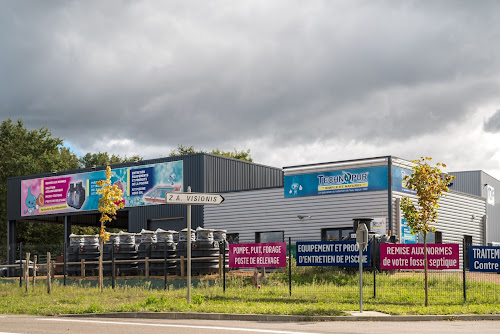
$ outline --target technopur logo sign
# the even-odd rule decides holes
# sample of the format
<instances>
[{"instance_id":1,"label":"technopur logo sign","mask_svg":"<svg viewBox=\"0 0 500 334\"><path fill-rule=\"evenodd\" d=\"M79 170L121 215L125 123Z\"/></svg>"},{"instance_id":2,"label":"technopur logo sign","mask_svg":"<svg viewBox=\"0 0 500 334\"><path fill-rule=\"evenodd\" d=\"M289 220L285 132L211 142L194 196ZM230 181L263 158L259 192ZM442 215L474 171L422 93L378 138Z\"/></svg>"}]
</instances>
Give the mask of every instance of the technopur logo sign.
<instances>
[{"instance_id":1,"label":"technopur logo sign","mask_svg":"<svg viewBox=\"0 0 500 334\"><path fill-rule=\"evenodd\" d=\"M387 166L378 166L378 167L344 170L331 171L316 173L293 175L286 175L284 182L284 198L307 196L312 196L332 194L360 192L368 191L387 190L388 186L388 170Z\"/></svg>"}]
</instances>

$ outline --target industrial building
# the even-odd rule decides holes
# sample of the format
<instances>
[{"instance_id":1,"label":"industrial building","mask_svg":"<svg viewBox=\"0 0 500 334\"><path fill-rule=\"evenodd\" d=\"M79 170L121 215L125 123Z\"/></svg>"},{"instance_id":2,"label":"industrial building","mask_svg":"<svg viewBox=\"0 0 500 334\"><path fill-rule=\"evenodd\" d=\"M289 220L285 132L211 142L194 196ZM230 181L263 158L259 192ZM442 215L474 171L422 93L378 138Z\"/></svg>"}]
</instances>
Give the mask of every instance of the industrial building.
<instances>
[{"instance_id":1,"label":"industrial building","mask_svg":"<svg viewBox=\"0 0 500 334\"><path fill-rule=\"evenodd\" d=\"M296 240L340 240L353 232L353 217L370 217L375 218L372 229L380 234L390 233L400 242L419 242L417 236L413 236L401 216L400 201L403 196L415 197L414 193L405 187L402 181L404 176L412 173L410 161L390 156L296 166L284 167L284 186L270 189L258 189L241 192L232 192L224 194L226 201L219 207L205 207L205 228L216 229L225 228L241 241L281 241L290 237ZM500 233L496 233L500 225L499 217L487 216L492 209L488 206L499 208L498 199L492 199L489 205L483 193L470 191L461 191L462 178L457 177L447 196L441 199L436 233L431 233L428 237L428 242L457 242L465 238L469 243L480 244L500 240Z\"/></svg>"},{"instance_id":2,"label":"industrial building","mask_svg":"<svg viewBox=\"0 0 500 334\"><path fill-rule=\"evenodd\" d=\"M192 192L211 193L230 192L282 186L282 169L203 153L188 155L112 165L113 178L110 180L124 191L125 209L119 210L116 220L108 226L119 228L133 232L139 232L143 229L154 230L158 228L178 231L186 227L186 205L164 205L165 192L176 191L186 191L189 185ZM7 182L8 199L7 204L7 224L8 256L9 262L15 261L16 223L22 221L64 224L65 240L69 238L72 224L86 226L99 226L100 213L97 209L98 199L96 181L105 178L105 165L97 167L10 178ZM203 206L192 206L192 228L203 226L204 216Z\"/></svg>"},{"instance_id":3,"label":"industrial building","mask_svg":"<svg viewBox=\"0 0 500 334\"><path fill-rule=\"evenodd\" d=\"M390 156L277 168L208 154L202 153L113 165L113 182L124 191L125 209L119 211L116 221L110 226L137 232L146 229L180 230L186 227L186 206L164 204L165 192L186 191L189 185L194 193L222 193L225 199L221 205L192 207L192 227L227 230L229 241L252 242L283 241L289 237L299 240L339 240L353 232L352 218L363 217L376 218L370 227L375 232L394 235L401 242L419 242L409 232L401 215L399 204L402 196L416 197L402 182L404 176L412 173L410 161ZM97 207L96 181L104 178L105 165L98 167L11 178L7 181L8 191L7 213L9 261L14 261L16 223L22 221L64 224L66 240L73 225L99 226L99 214ZM500 206L493 190L499 186L499 181L481 171L452 173L456 178L447 196L441 199L436 233L431 235L429 241L442 242L457 241L465 238L476 245L500 241Z\"/></svg>"}]
</instances>

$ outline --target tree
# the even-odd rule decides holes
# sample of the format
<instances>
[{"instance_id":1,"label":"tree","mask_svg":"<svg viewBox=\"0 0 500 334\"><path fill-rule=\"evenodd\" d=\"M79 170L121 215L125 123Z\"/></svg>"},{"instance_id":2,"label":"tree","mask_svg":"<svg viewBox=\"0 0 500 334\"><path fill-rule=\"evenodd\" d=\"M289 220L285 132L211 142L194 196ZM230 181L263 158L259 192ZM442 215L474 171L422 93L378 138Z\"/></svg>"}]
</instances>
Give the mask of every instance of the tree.
<instances>
[{"instance_id":1,"label":"tree","mask_svg":"<svg viewBox=\"0 0 500 334\"><path fill-rule=\"evenodd\" d=\"M424 244L424 265L425 287L425 306L428 306L428 274L427 251L427 232L433 232L437 229L432 225L437 223L440 196L449 191L448 187L455 176L444 174L439 167L447 168L445 164L437 163L435 167L430 166L427 162L433 159L426 157L421 157L420 160L414 160L413 174L405 176L404 180L407 188L416 191L416 195L418 199L418 207L413 203L409 197L405 196L401 202L401 208L408 223L408 225L412 230L412 234L418 234L422 233Z\"/></svg>"},{"instance_id":2,"label":"tree","mask_svg":"<svg viewBox=\"0 0 500 334\"><path fill-rule=\"evenodd\" d=\"M109 234L107 233L105 224L115 219L117 210L124 208L124 201L122 197L122 190L115 184L112 185L111 180L112 174L110 166L108 165L105 172L106 179L97 181L97 186L101 188L97 190L97 194L102 195L99 200L98 209L101 213L100 224L101 222L100 233L100 248L99 271L99 282L102 292L102 266L103 244L109 240Z\"/></svg>"},{"instance_id":3,"label":"tree","mask_svg":"<svg viewBox=\"0 0 500 334\"><path fill-rule=\"evenodd\" d=\"M10 118L1 122L0 129L0 222L0 244L6 244L7 196L7 178L12 177L44 173L78 168L78 157L63 146L63 140L52 136L51 132L44 126L34 130L28 130L21 119L14 123ZM62 226L60 233L54 233L55 225L23 222L17 224L17 241L32 244L43 242L43 244L60 244L62 239ZM0 257L5 256L5 248L0 247Z\"/></svg>"},{"instance_id":4,"label":"tree","mask_svg":"<svg viewBox=\"0 0 500 334\"><path fill-rule=\"evenodd\" d=\"M171 157L183 155L193 154L200 153L207 153L226 157L245 161L252 162L253 160L250 154L250 149L246 150L239 151L235 149L232 151L223 151L218 148L214 149L210 152L206 152L202 150L197 150L192 146L188 146L178 145L177 149L171 151L169 155Z\"/></svg>"},{"instance_id":5,"label":"tree","mask_svg":"<svg viewBox=\"0 0 500 334\"><path fill-rule=\"evenodd\" d=\"M134 155L130 157L125 156L124 159L118 155L111 154L111 156L106 152L99 152L97 153L88 153L81 157L80 156L79 162L82 167L104 166L112 164L141 161L142 157L138 155Z\"/></svg>"}]
</instances>

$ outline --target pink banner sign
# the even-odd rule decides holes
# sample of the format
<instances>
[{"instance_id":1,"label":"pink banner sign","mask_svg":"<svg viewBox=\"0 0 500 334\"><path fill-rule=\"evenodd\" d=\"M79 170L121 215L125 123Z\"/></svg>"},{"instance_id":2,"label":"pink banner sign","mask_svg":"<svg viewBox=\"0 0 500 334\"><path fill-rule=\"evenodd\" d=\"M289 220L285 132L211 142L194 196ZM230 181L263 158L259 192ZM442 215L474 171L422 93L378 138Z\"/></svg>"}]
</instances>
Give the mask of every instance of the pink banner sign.
<instances>
[{"instance_id":1,"label":"pink banner sign","mask_svg":"<svg viewBox=\"0 0 500 334\"><path fill-rule=\"evenodd\" d=\"M424 269L424 244L381 244L380 253L381 269L395 270L396 269ZM435 270L459 269L459 244L427 244L428 269Z\"/></svg>"},{"instance_id":2,"label":"pink banner sign","mask_svg":"<svg viewBox=\"0 0 500 334\"><path fill-rule=\"evenodd\" d=\"M277 243L265 243L243 244L229 244L229 267L232 268L280 267L286 267L286 255L287 247L285 242L281 242Z\"/></svg>"}]
</instances>

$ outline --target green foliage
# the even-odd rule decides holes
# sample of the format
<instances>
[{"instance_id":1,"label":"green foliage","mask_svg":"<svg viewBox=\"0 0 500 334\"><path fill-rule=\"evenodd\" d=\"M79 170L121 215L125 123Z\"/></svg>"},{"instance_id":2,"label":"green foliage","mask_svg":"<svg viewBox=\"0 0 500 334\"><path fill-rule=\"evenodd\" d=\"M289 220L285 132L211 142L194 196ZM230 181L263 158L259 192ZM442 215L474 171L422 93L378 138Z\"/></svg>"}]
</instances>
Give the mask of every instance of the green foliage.
<instances>
[{"instance_id":1,"label":"green foliage","mask_svg":"<svg viewBox=\"0 0 500 334\"><path fill-rule=\"evenodd\" d=\"M111 154L111 156L106 152L100 152L96 153L88 153L81 157L80 156L79 163L81 167L105 166L106 165L115 164L129 162L135 162L143 160L139 155L135 155L130 157L125 156L123 158L118 155Z\"/></svg>"},{"instance_id":2,"label":"green foliage","mask_svg":"<svg viewBox=\"0 0 500 334\"><path fill-rule=\"evenodd\" d=\"M445 167L447 166L438 162L434 168L427 163L432 159L427 157L423 157L419 160L414 160L413 172L411 176L406 176L404 179L407 188L416 191L416 195L418 199L418 207L413 203L409 197L403 197L401 204L401 208L410 228L412 229L412 233L421 233L425 235L429 232L435 232L435 227L430 224L435 224L438 216L438 210L439 206L438 202L441 196L449 190L448 186L454 178L454 176L445 174L441 171L440 166Z\"/></svg>"},{"instance_id":3,"label":"green foliage","mask_svg":"<svg viewBox=\"0 0 500 334\"><path fill-rule=\"evenodd\" d=\"M63 140L53 136L47 128L43 127L33 130L28 130L21 119L14 123L10 118L1 122L0 129L0 221L6 222L7 178L11 177L44 173L78 168L78 157L63 146ZM61 243L62 233L57 235L49 232L54 225L24 223L17 226L17 242L35 243L41 240L46 244L54 243ZM0 228L0 244L6 244L6 223L1 223ZM5 250L2 246L0 250L0 259L4 254Z\"/></svg>"},{"instance_id":4,"label":"green foliage","mask_svg":"<svg viewBox=\"0 0 500 334\"><path fill-rule=\"evenodd\" d=\"M105 228L106 228L105 224L112 221L114 219L116 219L116 214L117 210L124 208L124 201L122 197L122 190L118 188L116 184L111 185L111 180L112 174L110 166L107 166L105 174L107 179L97 181L97 185L99 188L96 193L102 196L99 200L98 209L101 214L100 220L101 224L100 237L102 242L106 242L109 238L109 234L106 232Z\"/></svg>"},{"instance_id":5,"label":"green foliage","mask_svg":"<svg viewBox=\"0 0 500 334\"><path fill-rule=\"evenodd\" d=\"M292 296L288 295L288 285L283 282L277 285L273 273L267 274L260 290L254 288L250 280L241 280L241 276L227 276L226 292L222 292L222 287L203 284L192 286L192 304L186 304L186 288L163 290L162 284L156 289L147 284L134 287L125 285L128 281L118 280L116 290L111 289L108 285L101 294L98 288L81 281L68 279L67 286L63 286L60 280L54 280L51 294L47 294L45 280L39 279L34 290L30 287L29 293L24 292L24 287L19 287L18 280L0 280L0 314L22 314L43 315L112 312L134 312L143 311L166 312L199 312L222 313L257 314L334 315L341 315L343 310L356 309L359 301L357 292L358 284L357 280L341 286L328 282L325 275L342 274L337 271L314 271L317 278L310 283L298 285L293 281ZM404 272L393 274L377 274L377 298L372 298L373 281L369 280L371 273L364 276L364 309L396 314L500 314L500 284L487 281L496 278L494 274L484 274L480 280L478 276L467 279L467 303L463 303L461 272L440 273L431 278L433 305L423 309L421 301L423 295L421 273ZM232 284L233 279L237 280L239 284Z\"/></svg>"},{"instance_id":6,"label":"green foliage","mask_svg":"<svg viewBox=\"0 0 500 334\"><path fill-rule=\"evenodd\" d=\"M250 154L250 149L246 150L239 151L235 149L232 151L223 151L218 148L214 149L210 152L206 152L202 150L197 150L192 146L178 145L177 150L172 150L169 156L171 157L185 155L200 153L207 153L226 157L245 161L252 162L253 160Z\"/></svg>"},{"instance_id":7,"label":"green foliage","mask_svg":"<svg viewBox=\"0 0 500 334\"><path fill-rule=\"evenodd\" d=\"M428 306L428 291L429 285L428 278L427 243L427 232L435 232L435 225L437 221L440 196L449 191L448 186L454 178L454 176L445 174L441 171L440 167L446 167L445 164L438 163L433 167L428 164L431 158L427 157L421 157L420 160L414 160L413 173L409 176L405 176L404 180L407 188L416 191L418 206L415 205L410 198L406 196L402 198L400 206L408 225L411 229L413 234L422 234L424 243L424 254L425 306Z\"/></svg>"}]
</instances>

